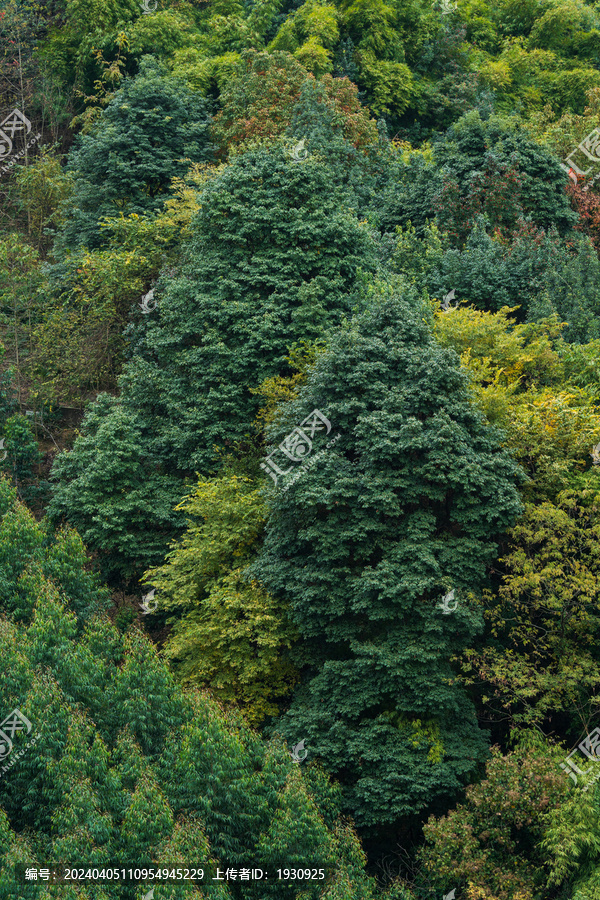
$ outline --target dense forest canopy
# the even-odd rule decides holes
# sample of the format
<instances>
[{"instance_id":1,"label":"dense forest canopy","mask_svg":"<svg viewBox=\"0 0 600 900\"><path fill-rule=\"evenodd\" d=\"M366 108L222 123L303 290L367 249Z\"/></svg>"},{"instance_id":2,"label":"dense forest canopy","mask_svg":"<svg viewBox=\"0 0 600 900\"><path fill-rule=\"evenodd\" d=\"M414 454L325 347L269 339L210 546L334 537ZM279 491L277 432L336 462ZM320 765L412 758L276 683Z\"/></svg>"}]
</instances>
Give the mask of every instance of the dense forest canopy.
<instances>
[{"instance_id":1,"label":"dense forest canopy","mask_svg":"<svg viewBox=\"0 0 600 900\"><path fill-rule=\"evenodd\" d=\"M600 5L580 0L14 0L0 2L0 900L519 900L600 900L600 378Z\"/></svg>"}]
</instances>

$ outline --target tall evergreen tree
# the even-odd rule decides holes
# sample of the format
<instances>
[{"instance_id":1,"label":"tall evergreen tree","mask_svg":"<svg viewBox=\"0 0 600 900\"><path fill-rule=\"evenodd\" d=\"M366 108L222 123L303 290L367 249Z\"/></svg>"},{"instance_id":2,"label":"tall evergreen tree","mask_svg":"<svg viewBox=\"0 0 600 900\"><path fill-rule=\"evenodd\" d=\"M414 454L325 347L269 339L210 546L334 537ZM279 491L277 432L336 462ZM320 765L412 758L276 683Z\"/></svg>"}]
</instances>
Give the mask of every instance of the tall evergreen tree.
<instances>
[{"instance_id":1,"label":"tall evergreen tree","mask_svg":"<svg viewBox=\"0 0 600 900\"><path fill-rule=\"evenodd\" d=\"M288 601L293 619L304 639L298 652L304 676L287 713L273 726L293 743L305 738L307 749L345 784L346 805L363 829L375 833L456 794L474 772L486 751L486 734L478 728L473 706L463 690L454 683L451 658L482 626L475 599L497 550L495 536L512 523L521 508L515 486L519 469L499 443L499 436L473 405L466 376L460 371L455 352L441 349L433 341L421 304L383 297L339 333L271 434L278 441L317 407L340 438L294 483L270 486L275 493L262 556L255 569L268 590ZM439 601L453 590L457 610L445 615ZM315 452L325 435L314 434Z\"/></svg>"},{"instance_id":2,"label":"tall evergreen tree","mask_svg":"<svg viewBox=\"0 0 600 900\"><path fill-rule=\"evenodd\" d=\"M83 135L70 156L68 169L76 176L74 195L67 200L69 214L62 233L57 240L57 249L63 251L83 246L93 249L104 243L99 221L102 217L146 213L159 210L162 206L169 189L172 177L183 176L191 162L205 162L212 158L207 110L204 100L168 74L163 66L151 57L143 57L137 77L126 79L87 134Z\"/></svg>"},{"instance_id":3,"label":"tall evergreen tree","mask_svg":"<svg viewBox=\"0 0 600 900\"><path fill-rule=\"evenodd\" d=\"M358 268L374 269L374 252L368 230L344 204L344 195L332 183L328 166L314 156L296 163L280 146L271 150L258 149L239 156L205 187L185 257L176 276L161 278L154 292L159 308L145 317L132 341L132 356L121 379L121 397L113 405L105 395L90 411L74 450L59 457L52 472L60 482L50 509L53 516L64 516L76 524L90 548L101 551L109 572L141 572L160 561L161 551L175 532L164 534L166 490L173 507L185 492L183 479L197 471L207 474L219 467L221 450L252 439L259 398L251 391L269 377L292 374L286 355L295 341L316 339L351 312L356 295L355 280ZM110 496L112 513L100 521L95 506L103 506ZM131 533L131 514L141 527Z\"/></svg>"}]
</instances>

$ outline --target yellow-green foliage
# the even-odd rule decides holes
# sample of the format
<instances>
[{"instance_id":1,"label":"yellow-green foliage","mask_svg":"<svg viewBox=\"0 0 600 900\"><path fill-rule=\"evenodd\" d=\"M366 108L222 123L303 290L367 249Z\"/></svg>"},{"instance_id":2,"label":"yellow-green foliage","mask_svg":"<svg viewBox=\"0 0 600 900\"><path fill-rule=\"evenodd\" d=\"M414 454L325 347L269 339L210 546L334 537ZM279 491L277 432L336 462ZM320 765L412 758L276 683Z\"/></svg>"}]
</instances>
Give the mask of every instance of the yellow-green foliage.
<instances>
[{"instance_id":1,"label":"yellow-green foliage","mask_svg":"<svg viewBox=\"0 0 600 900\"><path fill-rule=\"evenodd\" d=\"M510 532L509 551L496 567L503 577L497 593L485 592L483 605L493 638L484 649L467 651L464 666L467 682L484 685L482 701L517 723L529 726L546 722L559 712L575 716L585 726L597 709L600 672L596 651L600 627L600 474L591 472L588 490L562 492L555 503L527 504L523 518Z\"/></svg>"},{"instance_id":2,"label":"yellow-green foliage","mask_svg":"<svg viewBox=\"0 0 600 900\"><path fill-rule=\"evenodd\" d=\"M319 41L317 37L311 35L305 43L295 51L294 56L307 70L318 76L331 71L332 66L331 55Z\"/></svg>"},{"instance_id":3,"label":"yellow-green foliage","mask_svg":"<svg viewBox=\"0 0 600 900\"><path fill-rule=\"evenodd\" d=\"M128 34L130 51L136 54L150 53L162 57L167 57L179 48L190 45L195 37L192 16L182 10L166 9L157 9L153 15L143 15L136 20Z\"/></svg>"},{"instance_id":4,"label":"yellow-green foliage","mask_svg":"<svg viewBox=\"0 0 600 900\"><path fill-rule=\"evenodd\" d=\"M443 346L454 348L461 356L461 362L469 370L477 399L489 420L503 427L507 443L532 480L524 489L528 498L553 499L576 476L591 467L590 449L600 441L600 408L589 388L578 384L575 375L567 381L563 356L566 347L560 338L560 324L554 319L540 323L514 324L510 319L511 308L504 308L496 314L464 307L436 315L436 336Z\"/></svg>"},{"instance_id":5,"label":"yellow-green foliage","mask_svg":"<svg viewBox=\"0 0 600 900\"><path fill-rule=\"evenodd\" d=\"M61 207L72 191L73 181L71 173L66 173L60 163L60 159L51 148L43 147L37 157L26 166L16 167L15 180L19 197L27 209L28 234L38 249L49 242L43 230L52 225L60 225L65 215Z\"/></svg>"},{"instance_id":6,"label":"yellow-green foliage","mask_svg":"<svg viewBox=\"0 0 600 900\"><path fill-rule=\"evenodd\" d=\"M494 638L484 649L467 651L464 669L468 682L486 685L482 700L520 724L541 724L556 710L577 711L583 723L590 715L589 697L598 691L600 675L594 652L600 620L600 596L598 591L600 519L600 472L591 465L590 451L600 440L600 409L598 401L599 342L573 347L562 343L559 323L554 319L532 324L514 324L509 307L493 314L465 307L435 314L436 335L442 345L456 349L469 373L477 399L489 419L503 428L509 446L531 479L523 488L528 501L522 519L509 533L508 552L495 566L494 574L501 577L496 593L484 592L483 608Z\"/></svg>"},{"instance_id":7,"label":"yellow-green foliage","mask_svg":"<svg viewBox=\"0 0 600 900\"><path fill-rule=\"evenodd\" d=\"M535 21L529 37L529 42L531 46L555 51L564 55L580 52L592 44L597 45L600 34L595 27L596 21L596 15L592 9L583 3L571 0L550 5L541 16Z\"/></svg>"},{"instance_id":8,"label":"yellow-green foliage","mask_svg":"<svg viewBox=\"0 0 600 900\"><path fill-rule=\"evenodd\" d=\"M329 50L340 40L337 19L338 15L334 5L319 3L314 0L308 0L299 9L288 17L269 46L269 51L282 50L293 54L307 70L318 76L332 70L332 54Z\"/></svg>"},{"instance_id":9,"label":"yellow-green foliage","mask_svg":"<svg viewBox=\"0 0 600 900\"><path fill-rule=\"evenodd\" d=\"M198 190L223 167L192 164L185 179L173 178L173 192L158 215L140 216L136 213L102 220L101 225L109 234L109 248L100 250L84 251L77 257L70 274L69 291L51 298L44 303L29 336L30 351L27 360L27 374L33 381L33 390L45 401L56 402L59 398L74 403L82 403L90 391L114 387L124 344L122 331L131 314L132 306L136 305L162 266L177 257L181 240L188 236L188 225L199 208ZM23 182L22 190L35 194L34 209L41 223L52 217L51 208L53 187L49 186L50 199L45 199L33 167L23 171L35 173ZM19 257L24 258L20 248Z\"/></svg>"},{"instance_id":10,"label":"yellow-green foliage","mask_svg":"<svg viewBox=\"0 0 600 900\"><path fill-rule=\"evenodd\" d=\"M576 110L583 108L588 91L600 87L600 73L585 61L566 60L555 51L536 47L527 50L519 39L507 41L499 57L483 64L483 79L498 90L499 105L513 108L515 99L520 98L528 115L534 116L546 103L562 110L570 108ZM473 55L472 67L478 71L477 56Z\"/></svg>"},{"instance_id":11,"label":"yellow-green foliage","mask_svg":"<svg viewBox=\"0 0 600 900\"><path fill-rule=\"evenodd\" d=\"M297 679L297 671L285 656L285 651L291 647L295 637L295 630L285 623L285 606L265 592L256 581L244 581L242 569L237 569L213 584L198 607L178 621L167 644L166 655L175 662L175 671L183 682L209 687L217 698L227 704L238 704L250 724L259 726L267 717L279 713L279 701L290 693Z\"/></svg>"},{"instance_id":12,"label":"yellow-green foliage","mask_svg":"<svg viewBox=\"0 0 600 900\"><path fill-rule=\"evenodd\" d=\"M231 52L216 56L207 57L205 51L201 51L194 47L185 47L173 54L172 74L185 80L191 88L207 93L213 88L217 88L220 92L232 76L239 61L240 57L238 53Z\"/></svg>"},{"instance_id":13,"label":"yellow-green foliage","mask_svg":"<svg viewBox=\"0 0 600 900\"><path fill-rule=\"evenodd\" d=\"M265 518L264 502L260 490L255 490L249 479L234 474L212 479L200 479L194 492L177 507L190 516L186 533L167 556L165 564L146 573L145 581L152 583L159 592L161 607L175 613L169 621L174 627L166 646L166 654L173 660L176 672L183 681L209 687L222 702L239 705L248 721L255 725L279 711L278 702L291 691L298 674L285 655L296 638L296 631L287 619L283 605L264 591L258 583L245 575L246 568L259 547Z\"/></svg>"},{"instance_id":14,"label":"yellow-green foliage","mask_svg":"<svg viewBox=\"0 0 600 900\"><path fill-rule=\"evenodd\" d=\"M397 8L380 0L353 0L353 2L342 2L343 18L344 25L354 34L361 36L361 48L388 59L403 60L402 44L398 33L395 27L398 20Z\"/></svg>"},{"instance_id":15,"label":"yellow-green foliage","mask_svg":"<svg viewBox=\"0 0 600 900\"><path fill-rule=\"evenodd\" d=\"M319 341L311 342L303 341L291 348L286 361L295 372L290 376L277 376L267 379L256 389L250 388L251 393L257 394L263 398L264 402L256 418L257 429L262 433L273 420L280 405L293 399L306 378L309 367L313 365L318 355L325 350L325 341Z\"/></svg>"},{"instance_id":16,"label":"yellow-green foliage","mask_svg":"<svg viewBox=\"0 0 600 900\"><path fill-rule=\"evenodd\" d=\"M528 128L538 142L546 145L561 158L565 158L576 148L577 144L600 124L600 87L593 87L586 92L587 104L582 115L577 115L569 110L557 118L550 103L546 105L543 110L531 114L528 123Z\"/></svg>"},{"instance_id":17,"label":"yellow-green foliage","mask_svg":"<svg viewBox=\"0 0 600 900\"><path fill-rule=\"evenodd\" d=\"M432 896L442 896L442 889L453 883L465 884L469 887L463 895L468 900L529 900L550 896L543 891L545 854L539 845L544 833L545 815L559 809L567 790L564 777L558 768L563 752L536 734L523 740L515 750L503 756L498 747L493 747L486 768L485 778L481 782L467 787L465 800L442 817L431 816L424 827L426 842L419 855L432 889Z\"/></svg>"},{"instance_id":18,"label":"yellow-green foliage","mask_svg":"<svg viewBox=\"0 0 600 900\"><path fill-rule=\"evenodd\" d=\"M415 748L428 747L427 759L433 766L438 764L444 759L444 747L443 736L440 730L439 723L432 719L424 721L419 718L412 717L402 713L385 711L381 715L381 719L394 724L402 734L406 736L406 740Z\"/></svg>"},{"instance_id":19,"label":"yellow-green foliage","mask_svg":"<svg viewBox=\"0 0 600 900\"><path fill-rule=\"evenodd\" d=\"M381 115L393 112L400 114L406 110L413 95L414 87L413 76L408 66L403 63L385 60L377 60L373 53L365 52L362 56L362 76L365 83L372 92L373 98L371 105L374 114Z\"/></svg>"}]
</instances>

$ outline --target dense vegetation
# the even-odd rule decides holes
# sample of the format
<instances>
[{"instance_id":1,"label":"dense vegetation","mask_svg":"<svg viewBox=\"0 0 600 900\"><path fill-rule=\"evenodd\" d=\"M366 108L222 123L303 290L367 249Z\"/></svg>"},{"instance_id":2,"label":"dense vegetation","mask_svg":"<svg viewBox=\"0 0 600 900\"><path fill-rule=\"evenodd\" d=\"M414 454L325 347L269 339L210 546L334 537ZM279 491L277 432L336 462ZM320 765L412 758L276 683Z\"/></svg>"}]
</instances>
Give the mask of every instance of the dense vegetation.
<instances>
[{"instance_id":1,"label":"dense vegetation","mask_svg":"<svg viewBox=\"0 0 600 900\"><path fill-rule=\"evenodd\" d=\"M0 900L130 900L202 897L218 900L432 900L598 900L600 896L600 776L594 776L600 748L600 183L600 9L581 0L198 0L0 0ZM64 864L96 868L204 866L202 884L24 881L23 870ZM307 882L274 877L281 868L326 871L326 879ZM259 866L268 880L239 876Z\"/></svg>"}]
</instances>

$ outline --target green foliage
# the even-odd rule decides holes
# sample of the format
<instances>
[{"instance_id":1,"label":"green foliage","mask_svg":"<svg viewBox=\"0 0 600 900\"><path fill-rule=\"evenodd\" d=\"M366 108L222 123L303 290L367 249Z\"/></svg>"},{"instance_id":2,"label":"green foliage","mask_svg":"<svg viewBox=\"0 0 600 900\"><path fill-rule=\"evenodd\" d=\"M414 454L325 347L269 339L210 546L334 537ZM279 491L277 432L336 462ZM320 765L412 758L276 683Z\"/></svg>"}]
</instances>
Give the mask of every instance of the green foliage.
<instances>
[{"instance_id":1,"label":"green foliage","mask_svg":"<svg viewBox=\"0 0 600 900\"><path fill-rule=\"evenodd\" d=\"M256 141L274 142L286 136L288 154L298 153L300 158L312 154L328 164L331 182L350 189L351 202L362 212L374 198L379 180L387 165L386 143L376 125L359 102L357 88L346 78L333 78L328 74L317 80L310 74L289 54L280 51L272 54L246 52L243 56L235 74L221 95L221 110L215 118L215 133L224 151L252 147Z\"/></svg>"},{"instance_id":2,"label":"green foliage","mask_svg":"<svg viewBox=\"0 0 600 900\"><path fill-rule=\"evenodd\" d=\"M0 9L0 119L17 107L43 136L3 174L0 222L0 437L0 610L0 719L17 707L35 723L35 746L17 733L10 767L0 772L0 897L141 900L149 885L55 886L16 884L11 865L83 860L96 864L188 865L329 867L334 872L327 884L208 883L198 890L214 900L425 900L454 888L466 900L596 900L600 892L598 817L600 790L575 792L558 768L563 751L533 736L542 729L569 742L596 725L598 706L598 473L589 453L600 442L600 200L588 180L572 187L560 163L600 124L600 17L585 0L251 0L159 0L156 11L144 11L139 0L6 0ZM331 418L334 444L317 432L310 461L276 488L258 472L266 432L277 446L315 408ZM377 893L352 825L339 812L353 812L370 842L371 864L390 876ZM283 744L248 730L248 722L307 745L308 762L296 767ZM57 453L50 515L57 532L42 517L45 460ZM102 616L109 598L90 568L95 564L119 591L114 627ZM140 617L142 581L158 589L159 615ZM89 408L78 433L60 415L60 406ZM192 896L194 887L155 885L157 900ZM508 754L507 725L531 727ZM45 408L35 437L22 411ZM459 605L444 616L437 601L453 589ZM137 304L152 287L158 306L143 316ZM420 858L418 828L424 812L433 812ZM442 312L437 302L453 290L461 307ZM481 784L490 721L495 749ZM402 846L400 871L380 856ZM139 629L146 624L163 656Z\"/></svg>"},{"instance_id":3,"label":"green foliage","mask_svg":"<svg viewBox=\"0 0 600 900\"><path fill-rule=\"evenodd\" d=\"M284 605L271 597L254 581L244 578L244 571L259 549L266 514L264 500L248 479L233 475L211 480L201 479L193 494L177 507L191 517L184 537L169 553L163 566L148 571L144 578L159 591L161 609L177 613L168 621L175 624L166 646L167 657L177 661L175 670L184 681L207 687L224 703L238 702L250 723L256 724L279 711L278 700L289 693L296 679L296 672L286 655L297 634L289 622Z\"/></svg>"},{"instance_id":4,"label":"green foliage","mask_svg":"<svg viewBox=\"0 0 600 900\"><path fill-rule=\"evenodd\" d=\"M471 302L480 308L495 310L507 305L520 306L520 316L531 321L547 318L555 314L565 322L564 338L571 341L586 342L596 337L600 326L600 297L597 286L598 258L588 238L578 235L566 241L562 240L553 227L548 233L522 224L516 231L512 241L502 241L489 235L479 220L469 235L463 251L449 250L442 257L438 266L431 270L426 280L432 293L439 293L450 283L460 298Z\"/></svg>"},{"instance_id":5,"label":"green foliage","mask_svg":"<svg viewBox=\"0 0 600 900\"><path fill-rule=\"evenodd\" d=\"M119 571L126 580L161 559L165 544L185 519L172 510L184 491L184 481L165 472L156 449L147 443L151 436L143 424L108 395L100 395L96 403L91 406L84 419L83 433L76 439L74 450L58 455L51 474L58 482L48 509L49 514L56 522L62 517L67 518L80 532L86 545L94 547L100 555L103 573L109 576Z\"/></svg>"},{"instance_id":6,"label":"green foliage","mask_svg":"<svg viewBox=\"0 0 600 900\"><path fill-rule=\"evenodd\" d=\"M548 727L553 717L559 715L577 730L597 717L600 673L596 649L596 636L600 627L600 597L598 586L600 560L598 549L600 500L598 478L594 471L588 490L564 492L555 503L528 504L523 519L510 533L510 543L499 565L500 584L496 596L488 592L484 600L486 618L489 623L492 643L481 650L468 652L464 668L469 680L483 686L484 701L497 715L508 716L514 723Z\"/></svg>"},{"instance_id":7,"label":"green foliage","mask_svg":"<svg viewBox=\"0 0 600 900\"><path fill-rule=\"evenodd\" d=\"M334 5L318 2L318 0L307 0L300 8L290 15L268 48L269 52L282 50L293 54L303 66L317 76L332 71L332 55L331 48L339 41L338 13Z\"/></svg>"},{"instance_id":8,"label":"green foliage","mask_svg":"<svg viewBox=\"0 0 600 900\"><path fill-rule=\"evenodd\" d=\"M487 417L504 428L507 443L531 479L524 486L525 495L532 501L548 500L554 502L559 493L569 487L590 465L590 451L600 431L600 415L589 370L583 367L597 345L593 342L574 352L559 339L560 327L555 319L524 325L514 325L508 315L515 310L505 308L496 314L482 313L470 308L462 308L446 313L437 313L436 333L443 346L452 347L461 353L461 361L469 369L478 400ZM573 382L569 382L567 373L572 373Z\"/></svg>"},{"instance_id":9,"label":"green foliage","mask_svg":"<svg viewBox=\"0 0 600 900\"><path fill-rule=\"evenodd\" d=\"M107 604L107 591L99 588L97 576L87 570L87 557L79 535L71 529L65 529L53 535L46 523L39 525L25 507L16 502L16 491L5 478L0 482L1 546L0 563L0 608L18 620L30 620L36 600L35 591L38 587L45 592L50 591L67 598L79 623L84 623L95 613L104 609Z\"/></svg>"},{"instance_id":10,"label":"green foliage","mask_svg":"<svg viewBox=\"0 0 600 900\"><path fill-rule=\"evenodd\" d=\"M41 35L39 56L48 80L58 85L62 93L67 95L74 89L81 96L91 89L98 88L103 81L113 89L122 76L124 61L121 57L127 46L127 39L122 28L130 25L141 13L141 7L131 0L112 0L103 7L91 0L66 0L59 19L56 15L51 16L50 23L55 26Z\"/></svg>"},{"instance_id":11,"label":"green foliage","mask_svg":"<svg viewBox=\"0 0 600 900\"><path fill-rule=\"evenodd\" d=\"M59 158L54 149L44 146L29 166L20 166L15 174L17 191L22 207L26 210L28 235L37 250L47 250L50 244L48 230L54 230L64 222L64 214L59 213L59 208L65 208L66 202L71 196L73 188L72 178L61 167Z\"/></svg>"},{"instance_id":12,"label":"green foliage","mask_svg":"<svg viewBox=\"0 0 600 900\"><path fill-rule=\"evenodd\" d=\"M290 349L290 355L285 359L295 374L288 376L276 376L267 379L257 388L251 391L263 399L263 404L256 417L256 427L259 432L264 432L278 414L278 409L280 405L294 398L297 394L299 387L306 379L310 370L318 356L327 348L324 340L318 339L312 342L301 341Z\"/></svg>"},{"instance_id":13,"label":"green foliage","mask_svg":"<svg viewBox=\"0 0 600 900\"><path fill-rule=\"evenodd\" d=\"M167 268L178 260L181 242L189 232L189 224L198 209L197 190L219 170L192 164L184 178L172 180L172 196L164 201L164 209L159 213L140 216L135 213L101 220L100 225L108 247L91 251L81 250L70 255L66 261L54 267L54 276L46 286L47 295L31 337L32 352L27 362L26 370L33 383L37 396L54 407L62 401L83 406L86 400L102 389L114 391L126 344L125 328L131 316L133 300L139 301L163 266Z\"/></svg>"},{"instance_id":14,"label":"green foliage","mask_svg":"<svg viewBox=\"0 0 600 900\"><path fill-rule=\"evenodd\" d=\"M398 236L390 258L391 270L407 277L418 286L441 299L452 287L458 300L470 303L479 308L496 311L508 306L518 307L520 320L543 321L557 315L564 323L563 337L568 341L588 342L597 336L600 325L600 295L598 291L599 264L597 255L589 239L579 234L563 241L553 227L548 233L521 222L510 239L503 240L498 233L488 234L489 224L480 216L469 231L464 247L460 249L449 247L449 236L434 225L424 227L420 239L413 225L398 229Z\"/></svg>"},{"instance_id":15,"label":"green foliage","mask_svg":"<svg viewBox=\"0 0 600 900\"><path fill-rule=\"evenodd\" d=\"M19 415L14 415L7 419L4 429L5 438L3 444L7 458L0 463L2 470L10 475L21 500L31 502L45 487L34 483L36 474L35 468L39 466L41 455L30 424L25 416Z\"/></svg>"},{"instance_id":16,"label":"green foliage","mask_svg":"<svg viewBox=\"0 0 600 900\"><path fill-rule=\"evenodd\" d=\"M598 41L600 35L595 27L598 19L593 10L581 3L573 2L565 2L550 6L535 22L530 33L530 45L557 52L565 56L580 55L583 42L593 51L597 53L600 48Z\"/></svg>"},{"instance_id":17,"label":"green foliage","mask_svg":"<svg viewBox=\"0 0 600 900\"><path fill-rule=\"evenodd\" d=\"M434 294L455 290L460 299L467 299L486 308L497 309L504 305L522 304L531 319L549 315L555 310L569 321L569 339L583 341L595 337L598 314L596 256L588 239L578 235L571 227L577 220L564 189L564 174L551 154L538 146L522 131L496 118L484 122L476 112L463 117L434 148L432 153L395 154L369 214L383 232L414 228L414 238L400 240L396 258L391 257L392 270L404 273Z\"/></svg>"},{"instance_id":18,"label":"green foliage","mask_svg":"<svg viewBox=\"0 0 600 900\"><path fill-rule=\"evenodd\" d=\"M0 381L0 415L5 416L14 401L21 402L27 371L27 359L31 346L31 328L37 317L39 305L43 303L43 279L40 272L38 253L19 234L15 233L0 237L0 323L3 327L3 348L7 352L15 394L12 398L8 390L8 373L4 371Z\"/></svg>"},{"instance_id":19,"label":"green foliage","mask_svg":"<svg viewBox=\"0 0 600 900\"><path fill-rule=\"evenodd\" d=\"M150 56L142 61L139 74L135 78L127 79L113 97L89 132L81 138L78 148L70 154L69 169L76 176L74 193L69 202L70 212L57 246L61 252L82 246L93 248L103 244L99 221L104 216L135 213L142 214L160 210L173 177L183 176L190 163L207 161L211 156L206 108L202 100L174 79L166 75L164 69Z\"/></svg>"},{"instance_id":20,"label":"green foliage","mask_svg":"<svg viewBox=\"0 0 600 900\"><path fill-rule=\"evenodd\" d=\"M32 380L37 396L44 402L55 407L62 402L72 406L83 405L94 393L104 389L114 388L124 346L122 331L126 315L123 308L126 304L129 313L133 289L140 297L143 283L142 274L150 268L148 258L143 254L136 256L123 247L119 252L112 250L78 253L69 258L67 276L45 285L47 300L33 328L32 341L33 351L27 361L26 371Z\"/></svg>"},{"instance_id":21,"label":"green foliage","mask_svg":"<svg viewBox=\"0 0 600 900\"><path fill-rule=\"evenodd\" d=\"M239 156L204 188L184 258L174 277L163 277L156 285L157 311L145 317L147 324L138 326L133 355L121 378L121 398L113 403L107 396L92 407L73 450L57 461L54 475L59 482L49 510L53 517L63 516L75 524L89 546L101 554L107 571L141 575L148 566L157 564L181 517L171 509L186 491L183 478L196 470L208 475L217 468L222 450L252 439L251 425L260 404L252 390L269 377L288 374L287 351L296 341L317 339L351 310L356 294L354 279L358 268L374 269L374 253L369 234L344 203L344 195L330 182L328 166L313 158L294 164L281 148L256 150Z\"/></svg>"},{"instance_id":22,"label":"green foliage","mask_svg":"<svg viewBox=\"0 0 600 900\"><path fill-rule=\"evenodd\" d=\"M600 842L598 836L600 828L600 815L599 792L597 783L587 792L573 788L572 782L568 781L570 789L563 803L549 812L544 838L541 845L549 860L550 874L548 878L548 887L568 889L576 900L591 900L597 892L600 869Z\"/></svg>"},{"instance_id":23,"label":"green foliage","mask_svg":"<svg viewBox=\"0 0 600 900\"><path fill-rule=\"evenodd\" d=\"M216 460L215 447L243 440L258 406L247 390L275 373L288 374L284 356L295 341L317 339L351 309L355 294L354 279L358 267L373 268L374 257L369 235L345 205L343 195L328 181L328 169L316 159L307 159L302 165L294 164L281 149L257 150L236 157L228 168L206 185L185 257L177 277L158 283L159 315L150 319L122 385L126 395L138 410L159 410L164 417L161 432L168 426L172 457L183 470L196 466L203 471ZM148 380L153 384L152 404L148 404Z\"/></svg>"},{"instance_id":24,"label":"green foliage","mask_svg":"<svg viewBox=\"0 0 600 900\"><path fill-rule=\"evenodd\" d=\"M410 8L400 11L399 5L378 0L346 0L341 5L344 36L350 39L355 47L359 70L358 85L366 88L370 106L376 115L391 114L401 115L406 109L413 94L413 76L405 61L405 47L409 40L419 45L423 26L424 10L420 3L411 3ZM403 27L403 17L412 19L410 28Z\"/></svg>"},{"instance_id":25,"label":"green foliage","mask_svg":"<svg viewBox=\"0 0 600 900\"><path fill-rule=\"evenodd\" d=\"M432 343L420 303L375 298L359 319L333 337L329 349L318 358L308 380L269 433L276 443L317 406L341 437L325 450L323 435L314 436L321 458L287 491L274 493L263 553L255 572L271 593L285 599L302 638L296 655L304 676L288 711L274 726L292 741L305 736L308 747L345 786L345 803L361 827L375 833L456 794L482 758L486 745L469 700L454 681L450 658L482 625L471 596L485 583L485 570L496 554L495 536L513 521L521 508L514 485L518 470L472 403L466 379L457 366L457 357ZM460 599L460 610L448 621L435 604L452 587Z\"/></svg>"},{"instance_id":26,"label":"green foliage","mask_svg":"<svg viewBox=\"0 0 600 900\"><path fill-rule=\"evenodd\" d=\"M448 203L455 186L461 203L466 209L466 215L472 219L478 212L485 212L493 225L505 230L515 230L519 216L528 216L534 224L544 228L555 226L562 233L576 221L564 190L564 175L557 161L546 151L535 144L524 130L495 117L485 122L477 112L467 114L449 130L444 140L435 146L435 162L442 168L443 188L442 199ZM453 206L438 210L439 221L449 220L460 221L459 209Z\"/></svg>"},{"instance_id":27,"label":"green foliage","mask_svg":"<svg viewBox=\"0 0 600 900\"><path fill-rule=\"evenodd\" d=\"M419 855L430 887L441 891L450 884L456 885L457 891L468 887L467 897L473 900L530 900L541 896L550 868L547 855L539 844L545 833L544 818L560 809L567 789L564 778L558 766L562 752L532 735L526 744L503 756L498 747L493 747L491 758L486 765L486 777L478 784L467 788L466 800L445 816L436 819L432 816L423 829L427 843Z\"/></svg>"},{"instance_id":28,"label":"green foliage","mask_svg":"<svg viewBox=\"0 0 600 900\"><path fill-rule=\"evenodd\" d=\"M234 75L221 94L221 110L215 118L215 130L222 147L238 146L254 139L273 139L284 134L293 122L296 109L304 91L310 97L320 116L330 127L329 140L339 133L356 148L364 149L377 140L377 132L374 123L359 104L356 89L345 79L324 78L318 83L310 76L306 69L285 52L263 53L248 52L243 55ZM321 141L321 149L327 151L329 141Z\"/></svg>"},{"instance_id":29,"label":"green foliage","mask_svg":"<svg viewBox=\"0 0 600 900\"><path fill-rule=\"evenodd\" d=\"M153 15L141 15L135 22L128 32L128 49L138 60L147 54L152 54L158 59L165 60L176 54L183 48L187 47L197 39L197 33L190 10L182 4L180 8L158 8ZM181 73L185 81L185 73ZM149 8L154 4L148 3Z\"/></svg>"},{"instance_id":30,"label":"green foliage","mask_svg":"<svg viewBox=\"0 0 600 900\"><path fill-rule=\"evenodd\" d=\"M96 612L103 606L103 593L87 576L73 540L67 536L60 552L16 499L14 490L0 481L2 616L0 620L0 651L7 674L0 682L0 707L4 715L16 708L32 722L31 734L16 732L13 749L0 774L0 896L7 897L14 886L12 864L53 865L75 857L93 866L188 866L195 860L207 869L250 866L266 859L270 867L327 867L333 876L327 886L317 885L306 893L292 883L268 886L250 881L230 885L208 881L205 896L220 900L254 900L266 896L288 900L340 896L339 885L349 884L348 897L373 900L373 883L364 873L364 857L351 827L339 820L339 792L318 771L306 778L281 744L263 741L238 718L225 714L212 700L197 693L183 694L148 639L136 629L123 636L100 615L78 623L80 586L87 580ZM114 900L138 896L138 888L106 884L90 896ZM56 897L76 900L66 887L55 886ZM189 896L189 888L171 887L169 897ZM35 896L20 886L19 897Z\"/></svg>"},{"instance_id":31,"label":"green foliage","mask_svg":"<svg viewBox=\"0 0 600 900\"><path fill-rule=\"evenodd\" d=\"M13 412L15 404L14 398L13 373L10 368L0 372L0 427L4 428L11 413ZM0 345L0 361L3 361L6 353L4 346Z\"/></svg>"}]
</instances>

